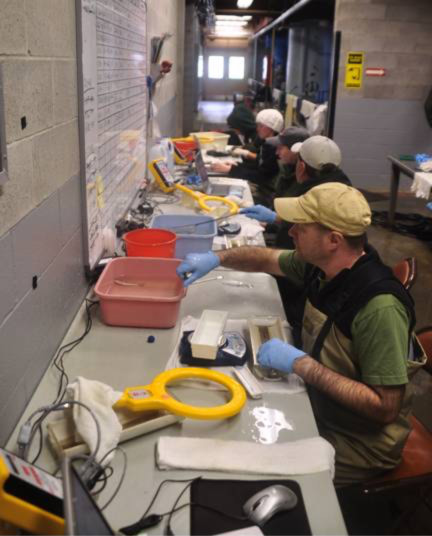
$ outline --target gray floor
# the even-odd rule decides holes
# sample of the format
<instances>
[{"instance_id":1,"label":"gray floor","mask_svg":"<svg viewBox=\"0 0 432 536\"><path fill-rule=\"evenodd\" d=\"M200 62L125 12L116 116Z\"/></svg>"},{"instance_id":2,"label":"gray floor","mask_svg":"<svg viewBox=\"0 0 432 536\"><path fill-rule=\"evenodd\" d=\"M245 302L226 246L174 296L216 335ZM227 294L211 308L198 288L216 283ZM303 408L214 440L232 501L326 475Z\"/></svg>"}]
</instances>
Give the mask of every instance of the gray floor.
<instances>
[{"instance_id":1,"label":"gray floor","mask_svg":"<svg viewBox=\"0 0 432 536\"><path fill-rule=\"evenodd\" d=\"M417 328L432 324L432 243L419 240L411 236L401 234L382 225L372 225L369 232L369 241L377 249L385 263L392 266L405 257L415 257L417 262L417 277L411 292L414 299L417 319ZM365 505L359 503L353 510L355 515L353 519L349 519L350 513L346 512L348 526L352 534L363 534L382 533L389 528L398 512L391 508L386 512L386 516L382 515L387 506L377 500L373 505L377 518L381 516L381 524L373 528L372 521L374 514L369 510L365 517ZM224 102L208 102L200 102L199 113L195 119L197 130L226 129L225 119L232 108L232 103ZM428 413L427 408L431 406L432 382L430 376L426 373L420 370L416 383L417 407L421 413L422 421L432 431L432 418ZM428 508L421 506L414 517L399 528L399 533L406 534L432 534L432 513ZM398 199L397 211L403 213L414 213L429 217L432 225L432 213L425 208L425 201L417 199L407 192L409 188L409 182L402 182L400 195ZM373 211L387 211L389 207L389 191L376 192L364 191ZM404 511L406 506L403 501L399 505ZM360 517L358 521L354 519L360 512ZM366 524L362 523L364 519L369 520ZM390 183L390 164L389 166L389 185ZM388 515L388 525L386 521Z\"/></svg>"}]
</instances>

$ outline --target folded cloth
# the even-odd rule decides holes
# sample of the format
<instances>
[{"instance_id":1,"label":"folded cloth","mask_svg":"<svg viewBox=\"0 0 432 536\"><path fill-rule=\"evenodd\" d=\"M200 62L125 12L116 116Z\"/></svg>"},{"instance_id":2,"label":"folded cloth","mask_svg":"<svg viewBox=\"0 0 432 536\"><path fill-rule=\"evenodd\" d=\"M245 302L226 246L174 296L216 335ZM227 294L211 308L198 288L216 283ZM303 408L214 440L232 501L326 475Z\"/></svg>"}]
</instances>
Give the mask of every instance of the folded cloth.
<instances>
[{"instance_id":1,"label":"folded cloth","mask_svg":"<svg viewBox=\"0 0 432 536\"><path fill-rule=\"evenodd\" d=\"M67 396L69 400L75 400L81 402L90 408L98 421L101 433L100 444L96 459L100 461L108 451L117 446L122 428L117 416L112 407L118 399L122 396L123 392L115 391L110 386L98 381L91 380L81 377L77 377L75 381L67 385ZM73 417L75 424L77 433L88 446L91 453L94 452L97 442L97 431L96 426L91 414L84 408L78 405L73 405ZM111 461L115 454L114 452L106 457L102 465L105 465Z\"/></svg>"},{"instance_id":2,"label":"folded cloth","mask_svg":"<svg viewBox=\"0 0 432 536\"><path fill-rule=\"evenodd\" d=\"M414 179L411 188L411 192L415 192L416 198L422 198L427 199L429 198L432 185L432 173L420 172L416 172L414 175Z\"/></svg>"},{"instance_id":3,"label":"folded cloth","mask_svg":"<svg viewBox=\"0 0 432 536\"><path fill-rule=\"evenodd\" d=\"M316 104L310 101L303 99L301 105L300 112L302 116L306 119L310 117L317 106Z\"/></svg>"},{"instance_id":4,"label":"folded cloth","mask_svg":"<svg viewBox=\"0 0 432 536\"><path fill-rule=\"evenodd\" d=\"M231 472L253 474L286 475L295 475L329 471L333 479L334 473L334 462L335 452L333 446L322 437L317 437L290 442L267 445L242 441L196 438L174 437L160 437L157 444L156 459L157 464L160 469L186 469Z\"/></svg>"}]
</instances>

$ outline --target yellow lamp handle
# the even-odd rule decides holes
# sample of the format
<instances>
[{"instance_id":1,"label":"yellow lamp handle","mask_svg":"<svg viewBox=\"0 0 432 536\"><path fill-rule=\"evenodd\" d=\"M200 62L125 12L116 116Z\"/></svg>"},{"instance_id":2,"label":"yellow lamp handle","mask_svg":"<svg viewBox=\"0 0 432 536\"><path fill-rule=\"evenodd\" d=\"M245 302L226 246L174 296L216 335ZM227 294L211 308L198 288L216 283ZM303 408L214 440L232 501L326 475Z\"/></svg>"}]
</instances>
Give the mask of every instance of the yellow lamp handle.
<instances>
[{"instance_id":1,"label":"yellow lamp handle","mask_svg":"<svg viewBox=\"0 0 432 536\"><path fill-rule=\"evenodd\" d=\"M246 401L246 394L244 388L237 382L225 374L212 370L196 367L185 367L167 370L158 375L149 385L126 388L122 396L113 407L117 408L126 407L131 410L138 412L150 410L163 409L176 415L205 420L229 418L239 413ZM172 397L165 389L168 383L186 378L197 378L212 381L220 384L227 388L231 395L230 401L223 405L211 407L201 407L185 404Z\"/></svg>"},{"instance_id":2,"label":"yellow lamp handle","mask_svg":"<svg viewBox=\"0 0 432 536\"><path fill-rule=\"evenodd\" d=\"M205 211L211 211L212 207L208 206L207 203L209 201L215 201L220 202L227 205L230 210L230 214L235 215L238 211L238 205L233 201L223 197L208 195L203 195L198 201L200 208Z\"/></svg>"},{"instance_id":3,"label":"yellow lamp handle","mask_svg":"<svg viewBox=\"0 0 432 536\"><path fill-rule=\"evenodd\" d=\"M230 210L230 214L236 214L238 211L238 205L233 201L223 197L204 194L203 193L192 190L181 184L176 184L175 187L180 190L194 198L198 203L201 209L207 212L211 211L212 207L207 205L207 201L214 201L222 203L228 206Z\"/></svg>"}]
</instances>

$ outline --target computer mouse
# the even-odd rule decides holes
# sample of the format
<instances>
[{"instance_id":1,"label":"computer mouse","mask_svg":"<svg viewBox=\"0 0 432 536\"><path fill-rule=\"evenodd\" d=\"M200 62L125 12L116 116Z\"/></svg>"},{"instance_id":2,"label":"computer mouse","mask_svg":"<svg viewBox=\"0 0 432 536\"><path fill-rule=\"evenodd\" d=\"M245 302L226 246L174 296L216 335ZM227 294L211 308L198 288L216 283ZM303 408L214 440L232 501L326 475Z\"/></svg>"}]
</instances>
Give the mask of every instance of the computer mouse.
<instances>
[{"instance_id":1,"label":"computer mouse","mask_svg":"<svg viewBox=\"0 0 432 536\"><path fill-rule=\"evenodd\" d=\"M250 521L260 526L264 525L277 513L281 511L287 511L292 509L298 504L298 499L295 493L289 487L282 485L272 485L258 492L248 499L248 500L243 506L243 511Z\"/></svg>"}]
</instances>

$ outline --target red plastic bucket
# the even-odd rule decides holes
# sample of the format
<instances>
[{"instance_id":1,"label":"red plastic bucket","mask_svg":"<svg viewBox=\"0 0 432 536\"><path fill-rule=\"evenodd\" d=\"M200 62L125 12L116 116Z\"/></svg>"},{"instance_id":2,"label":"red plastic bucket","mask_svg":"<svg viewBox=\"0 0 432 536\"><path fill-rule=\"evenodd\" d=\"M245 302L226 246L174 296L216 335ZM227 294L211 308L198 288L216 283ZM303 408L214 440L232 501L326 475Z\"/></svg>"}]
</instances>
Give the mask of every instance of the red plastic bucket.
<instances>
[{"instance_id":1,"label":"red plastic bucket","mask_svg":"<svg viewBox=\"0 0 432 536\"><path fill-rule=\"evenodd\" d=\"M192 138L184 138L182 139L173 139L173 143L184 156L188 161L192 161L194 157L194 151L198 149L196 141Z\"/></svg>"},{"instance_id":2,"label":"red plastic bucket","mask_svg":"<svg viewBox=\"0 0 432 536\"><path fill-rule=\"evenodd\" d=\"M123 236L126 246L126 255L132 257L145 257L168 258L173 258L175 253L177 235L174 232L162 229L138 229L127 233Z\"/></svg>"}]
</instances>

